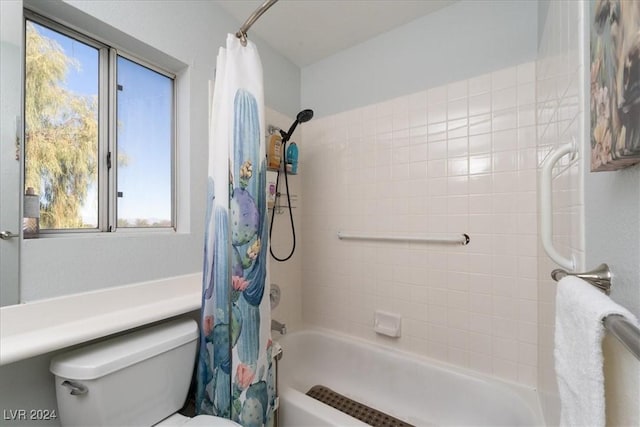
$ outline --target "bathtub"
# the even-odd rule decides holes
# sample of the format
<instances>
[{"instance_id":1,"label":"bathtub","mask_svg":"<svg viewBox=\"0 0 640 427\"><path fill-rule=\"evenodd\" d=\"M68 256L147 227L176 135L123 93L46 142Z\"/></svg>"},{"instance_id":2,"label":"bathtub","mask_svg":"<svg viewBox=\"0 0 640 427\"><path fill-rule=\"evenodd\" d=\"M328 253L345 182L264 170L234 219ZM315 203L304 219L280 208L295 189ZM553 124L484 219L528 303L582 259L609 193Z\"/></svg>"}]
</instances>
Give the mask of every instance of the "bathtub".
<instances>
[{"instance_id":1,"label":"bathtub","mask_svg":"<svg viewBox=\"0 0 640 427\"><path fill-rule=\"evenodd\" d=\"M323 385L345 396L416 426L520 426L543 425L535 391L452 367L447 365L331 331L313 329L292 333L278 340L284 349L283 357L279 363L280 427L315 426L365 426L365 424L304 394L314 385Z\"/></svg>"}]
</instances>

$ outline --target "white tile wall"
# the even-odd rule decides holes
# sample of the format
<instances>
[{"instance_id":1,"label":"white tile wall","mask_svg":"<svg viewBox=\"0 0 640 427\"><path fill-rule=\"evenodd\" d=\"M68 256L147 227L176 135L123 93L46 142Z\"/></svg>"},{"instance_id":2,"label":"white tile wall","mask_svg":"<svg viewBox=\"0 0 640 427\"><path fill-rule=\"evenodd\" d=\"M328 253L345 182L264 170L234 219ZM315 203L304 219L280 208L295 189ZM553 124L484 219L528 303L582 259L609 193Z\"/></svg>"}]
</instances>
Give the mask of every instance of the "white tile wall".
<instances>
[{"instance_id":1,"label":"white tile wall","mask_svg":"<svg viewBox=\"0 0 640 427\"><path fill-rule=\"evenodd\" d=\"M581 32L580 10L583 2L549 2L548 15L539 48L539 56L536 66L536 88L538 131L537 158L541 162L553 147L575 138L582 151L580 157L584 156L582 135L583 99L579 84L583 68L579 46L579 36ZM578 161L568 165L564 158L553 182L554 230L554 243L559 251L567 257L573 254L577 258L579 271L584 269L584 236L582 162ZM538 342L538 384L540 400L547 425L557 425L559 421L559 401L553 361L553 339L555 316L555 296L556 286L549 276L549 272L557 266L547 257L542 248L539 248L538 277L538 314L539 320Z\"/></svg>"},{"instance_id":2,"label":"white tile wall","mask_svg":"<svg viewBox=\"0 0 640 427\"><path fill-rule=\"evenodd\" d=\"M283 263L275 261L270 254L266 254L269 260L269 284L273 283L278 284L281 289L281 304L272 312L272 318L286 324L288 331L293 331L300 328L302 323L302 313L301 309L302 301L301 277L302 255L301 246L299 242L302 227L301 222L302 200L300 175L289 175L289 187L292 194L297 195L297 202L293 211L294 222L297 233L297 247L291 259ZM290 252L292 246L291 227L288 212L284 211L280 214L276 214L271 242L272 249L278 258L285 258ZM272 109L267 108L265 112L266 123L287 130L292 123L293 119ZM302 147L301 132L297 129L292 139ZM283 178L278 188L282 193L286 192ZM287 204L283 195L282 203ZM300 171L304 168L301 162Z\"/></svg>"},{"instance_id":3,"label":"white tile wall","mask_svg":"<svg viewBox=\"0 0 640 427\"><path fill-rule=\"evenodd\" d=\"M537 381L537 270L536 171L539 156L536 150L535 63L528 63L312 121L303 126L304 143L301 147L304 211L302 215L303 254L302 269L302 315L305 322L359 336L534 387ZM338 231L393 234L468 233L472 242L466 247L418 244L341 241L335 236ZM376 309L402 314L403 334L397 341L373 333L373 316Z\"/></svg>"}]
</instances>

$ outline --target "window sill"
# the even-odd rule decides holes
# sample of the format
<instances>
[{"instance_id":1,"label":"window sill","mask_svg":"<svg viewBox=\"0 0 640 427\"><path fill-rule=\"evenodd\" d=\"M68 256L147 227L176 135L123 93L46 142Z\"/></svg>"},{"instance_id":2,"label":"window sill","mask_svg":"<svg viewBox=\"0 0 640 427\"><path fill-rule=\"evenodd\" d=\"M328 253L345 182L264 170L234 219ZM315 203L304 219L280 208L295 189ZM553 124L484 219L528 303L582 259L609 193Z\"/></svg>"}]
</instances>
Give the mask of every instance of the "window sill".
<instances>
[{"instance_id":1,"label":"window sill","mask_svg":"<svg viewBox=\"0 0 640 427\"><path fill-rule=\"evenodd\" d=\"M0 308L0 365L4 365L133 328L199 309L201 304L201 272L176 277L44 300Z\"/></svg>"},{"instance_id":2,"label":"window sill","mask_svg":"<svg viewBox=\"0 0 640 427\"><path fill-rule=\"evenodd\" d=\"M170 236L189 234L190 233L180 232L173 228L150 228L146 229L136 228L132 228L128 229L119 229L114 232L109 232L92 229L67 231L41 232L37 238L22 239L27 242L60 238L101 238L128 237Z\"/></svg>"}]
</instances>

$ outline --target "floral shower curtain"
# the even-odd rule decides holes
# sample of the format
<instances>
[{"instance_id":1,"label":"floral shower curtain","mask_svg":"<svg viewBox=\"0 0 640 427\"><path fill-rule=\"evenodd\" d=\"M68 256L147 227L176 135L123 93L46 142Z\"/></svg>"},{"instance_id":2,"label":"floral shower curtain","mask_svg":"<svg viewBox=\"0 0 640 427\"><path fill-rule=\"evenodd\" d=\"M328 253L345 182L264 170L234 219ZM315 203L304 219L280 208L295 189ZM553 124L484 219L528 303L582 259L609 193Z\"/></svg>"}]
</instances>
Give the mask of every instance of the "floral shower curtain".
<instances>
[{"instance_id":1,"label":"floral shower curtain","mask_svg":"<svg viewBox=\"0 0 640 427\"><path fill-rule=\"evenodd\" d=\"M269 297L265 290L267 262L266 251L268 244L266 208L266 171L264 135L264 112L262 68L256 47L250 40L244 47L234 35L228 34L226 47L219 50L210 114L208 182L204 256L200 346L197 377L196 410L199 414L209 414L231 419L245 426L273 425L273 407L275 396L275 375L271 354Z\"/></svg>"}]
</instances>

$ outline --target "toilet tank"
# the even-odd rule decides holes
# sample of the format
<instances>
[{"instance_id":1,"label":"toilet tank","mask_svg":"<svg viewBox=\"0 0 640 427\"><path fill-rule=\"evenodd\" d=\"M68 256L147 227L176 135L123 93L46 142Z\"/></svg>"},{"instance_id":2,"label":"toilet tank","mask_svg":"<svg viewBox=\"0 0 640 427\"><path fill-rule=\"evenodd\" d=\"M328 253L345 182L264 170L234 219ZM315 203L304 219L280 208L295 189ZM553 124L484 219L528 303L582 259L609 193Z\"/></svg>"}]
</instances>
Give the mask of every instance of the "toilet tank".
<instances>
[{"instance_id":1,"label":"toilet tank","mask_svg":"<svg viewBox=\"0 0 640 427\"><path fill-rule=\"evenodd\" d=\"M195 362L198 333L196 321L189 319L179 319L126 334L61 354L52 359L49 370L55 375L55 386L60 420L63 426L151 426L179 410L186 400Z\"/></svg>"}]
</instances>

